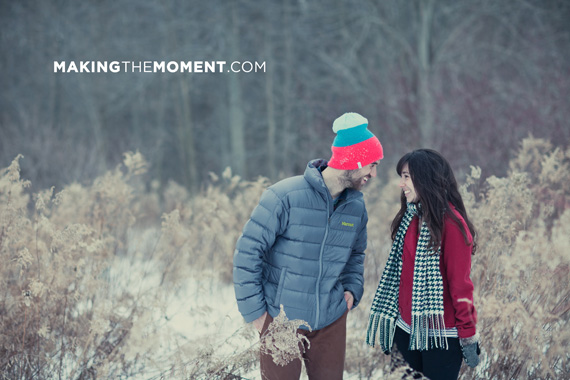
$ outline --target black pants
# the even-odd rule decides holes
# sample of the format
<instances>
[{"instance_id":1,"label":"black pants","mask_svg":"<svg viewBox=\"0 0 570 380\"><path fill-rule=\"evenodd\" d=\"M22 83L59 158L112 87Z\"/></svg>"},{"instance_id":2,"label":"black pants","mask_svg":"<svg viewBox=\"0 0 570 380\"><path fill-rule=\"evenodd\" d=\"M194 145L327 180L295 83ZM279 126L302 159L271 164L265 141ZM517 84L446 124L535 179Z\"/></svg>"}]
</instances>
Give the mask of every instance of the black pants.
<instances>
[{"instance_id":1,"label":"black pants","mask_svg":"<svg viewBox=\"0 0 570 380\"><path fill-rule=\"evenodd\" d=\"M463 359L461 349L458 338L447 338L449 349L441 349L437 348L424 351L408 350L410 335L397 326L394 339L398 349L402 354L407 363L415 370L422 373L432 380L457 380Z\"/></svg>"}]
</instances>

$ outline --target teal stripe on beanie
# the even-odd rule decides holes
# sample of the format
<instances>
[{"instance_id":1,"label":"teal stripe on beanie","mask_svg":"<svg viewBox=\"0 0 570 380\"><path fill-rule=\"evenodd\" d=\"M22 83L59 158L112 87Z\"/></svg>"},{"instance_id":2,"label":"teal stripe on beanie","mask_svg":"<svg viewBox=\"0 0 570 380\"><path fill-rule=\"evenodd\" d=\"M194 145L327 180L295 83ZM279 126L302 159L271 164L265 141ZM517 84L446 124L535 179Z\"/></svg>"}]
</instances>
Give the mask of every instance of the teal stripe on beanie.
<instances>
[{"instance_id":1,"label":"teal stripe on beanie","mask_svg":"<svg viewBox=\"0 0 570 380\"><path fill-rule=\"evenodd\" d=\"M343 129L338 131L332 146L339 147L344 147L354 145L366 140L375 136L367 128L368 124L363 124L347 129Z\"/></svg>"}]
</instances>

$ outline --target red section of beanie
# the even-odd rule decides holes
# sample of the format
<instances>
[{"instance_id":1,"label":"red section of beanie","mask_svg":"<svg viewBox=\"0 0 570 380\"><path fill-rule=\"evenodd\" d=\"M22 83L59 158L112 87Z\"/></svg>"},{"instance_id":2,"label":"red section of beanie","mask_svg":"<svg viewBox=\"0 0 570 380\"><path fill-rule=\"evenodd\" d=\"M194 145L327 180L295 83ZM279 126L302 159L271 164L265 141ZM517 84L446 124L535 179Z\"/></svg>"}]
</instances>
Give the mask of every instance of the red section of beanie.
<instances>
[{"instance_id":1,"label":"red section of beanie","mask_svg":"<svg viewBox=\"0 0 570 380\"><path fill-rule=\"evenodd\" d=\"M355 170L368 165L383 158L383 148L377 137L372 137L357 144L343 147L331 147L332 152L332 156L328 164L329 167L340 170ZM359 162L361 166L359 167Z\"/></svg>"}]
</instances>

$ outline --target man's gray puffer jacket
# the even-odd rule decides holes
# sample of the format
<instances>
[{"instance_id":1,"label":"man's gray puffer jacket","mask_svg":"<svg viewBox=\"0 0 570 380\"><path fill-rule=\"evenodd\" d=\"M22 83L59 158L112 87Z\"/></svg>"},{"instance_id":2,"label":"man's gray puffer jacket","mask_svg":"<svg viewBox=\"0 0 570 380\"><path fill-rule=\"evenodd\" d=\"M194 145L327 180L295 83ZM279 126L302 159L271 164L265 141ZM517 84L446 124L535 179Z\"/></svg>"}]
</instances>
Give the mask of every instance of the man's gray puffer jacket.
<instances>
[{"instance_id":1,"label":"man's gray puffer jacket","mask_svg":"<svg viewBox=\"0 0 570 380\"><path fill-rule=\"evenodd\" d=\"M288 319L300 319L309 323L314 331L327 326L342 316L347 309L343 291L349 290L354 295L354 306L358 305L363 293L364 254L367 239L366 226L368 219L361 191L349 189L343 191L335 210L332 198L325 184L320 171L326 167L326 160L314 160L308 164L304 175L288 178L273 185L265 191L238 239L234 256L233 278L239 310L247 322L256 321L266 310L273 317L277 316L282 303Z\"/></svg>"}]
</instances>

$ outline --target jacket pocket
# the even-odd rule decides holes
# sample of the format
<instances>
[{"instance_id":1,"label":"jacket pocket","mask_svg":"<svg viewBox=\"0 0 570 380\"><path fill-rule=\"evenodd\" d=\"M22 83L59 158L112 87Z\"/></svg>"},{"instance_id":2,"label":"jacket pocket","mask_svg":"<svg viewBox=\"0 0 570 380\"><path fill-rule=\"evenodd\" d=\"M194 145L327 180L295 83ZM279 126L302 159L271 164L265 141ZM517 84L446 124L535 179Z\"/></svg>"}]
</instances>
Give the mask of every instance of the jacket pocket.
<instances>
[{"instance_id":1,"label":"jacket pocket","mask_svg":"<svg viewBox=\"0 0 570 380\"><path fill-rule=\"evenodd\" d=\"M284 284L287 271L287 268L282 268L279 280L277 291L275 298L274 304L278 309L280 306L280 302Z\"/></svg>"}]
</instances>

